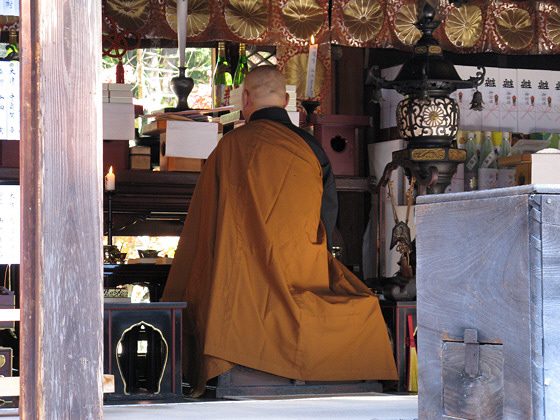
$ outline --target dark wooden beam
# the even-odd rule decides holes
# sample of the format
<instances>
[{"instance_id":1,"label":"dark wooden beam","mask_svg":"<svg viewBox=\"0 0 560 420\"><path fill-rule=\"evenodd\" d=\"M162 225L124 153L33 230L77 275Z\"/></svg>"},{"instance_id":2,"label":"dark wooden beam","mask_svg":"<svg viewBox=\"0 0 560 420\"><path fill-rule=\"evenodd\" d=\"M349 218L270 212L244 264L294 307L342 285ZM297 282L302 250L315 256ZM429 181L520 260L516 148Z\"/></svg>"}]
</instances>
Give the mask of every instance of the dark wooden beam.
<instances>
[{"instance_id":1,"label":"dark wooden beam","mask_svg":"<svg viewBox=\"0 0 560 420\"><path fill-rule=\"evenodd\" d=\"M102 418L102 243L102 182L101 83L101 0L53 0L49 2L34 0L21 0L20 24L21 76L21 139L20 158L22 197L21 280L21 388L20 415L22 419L57 418L79 419Z\"/></svg>"},{"instance_id":2,"label":"dark wooden beam","mask_svg":"<svg viewBox=\"0 0 560 420\"><path fill-rule=\"evenodd\" d=\"M364 73L364 50L361 48L352 47L332 46L333 50L333 72L334 86L332 87L333 103L333 114L352 115L364 115L363 101L364 99L364 83L363 79Z\"/></svg>"}]
</instances>

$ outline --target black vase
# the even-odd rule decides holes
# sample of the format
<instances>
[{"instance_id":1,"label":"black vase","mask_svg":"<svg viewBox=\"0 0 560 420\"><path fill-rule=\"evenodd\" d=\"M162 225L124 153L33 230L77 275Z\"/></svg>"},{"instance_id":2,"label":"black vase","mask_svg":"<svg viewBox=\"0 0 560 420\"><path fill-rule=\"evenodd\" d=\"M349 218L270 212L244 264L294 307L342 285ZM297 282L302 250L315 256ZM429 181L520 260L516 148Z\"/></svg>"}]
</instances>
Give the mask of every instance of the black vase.
<instances>
[{"instance_id":1,"label":"black vase","mask_svg":"<svg viewBox=\"0 0 560 420\"><path fill-rule=\"evenodd\" d=\"M171 86L172 90L178 98L178 102L175 110L178 111L188 110L191 109L188 105L187 99L193 88L194 83L193 79L189 77L185 77L185 67L179 67L179 76L172 78L171 82Z\"/></svg>"}]
</instances>

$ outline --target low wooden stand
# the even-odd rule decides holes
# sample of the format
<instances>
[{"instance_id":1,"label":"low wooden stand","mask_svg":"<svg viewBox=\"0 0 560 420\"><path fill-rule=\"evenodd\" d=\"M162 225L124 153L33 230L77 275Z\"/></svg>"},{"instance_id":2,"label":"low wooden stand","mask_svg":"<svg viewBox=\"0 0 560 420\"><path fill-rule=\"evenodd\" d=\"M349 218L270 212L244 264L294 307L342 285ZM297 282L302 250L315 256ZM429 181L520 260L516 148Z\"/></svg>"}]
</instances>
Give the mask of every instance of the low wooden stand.
<instances>
[{"instance_id":1,"label":"low wooden stand","mask_svg":"<svg viewBox=\"0 0 560 420\"><path fill-rule=\"evenodd\" d=\"M383 387L382 383L375 381L323 381L319 382L315 381L300 381L278 376L241 366L235 366L235 367L219 376L216 391L216 398L229 398L255 396L281 396L298 395L341 394L371 392L383 392Z\"/></svg>"}]
</instances>

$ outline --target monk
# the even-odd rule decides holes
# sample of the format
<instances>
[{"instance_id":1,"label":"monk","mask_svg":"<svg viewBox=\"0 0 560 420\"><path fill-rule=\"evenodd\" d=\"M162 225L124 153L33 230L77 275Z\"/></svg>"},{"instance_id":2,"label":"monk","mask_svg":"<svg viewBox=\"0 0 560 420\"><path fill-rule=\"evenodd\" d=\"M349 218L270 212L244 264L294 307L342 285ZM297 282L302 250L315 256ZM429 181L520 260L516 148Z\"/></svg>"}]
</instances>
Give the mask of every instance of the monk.
<instances>
[{"instance_id":1,"label":"monk","mask_svg":"<svg viewBox=\"0 0 560 420\"><path fill-rule=\"evenodd\" d=\"M206 162L197 183L164 292L163 301L187 301L183 326L183 372L195 395L201 395L208 380L238 365L292 379L306 381L395 380L397 375L390 343L378 300L369 289L329 252L326 228L332 231L336 217L336 192L328 159L315 138L291 124L285 108L288 102L283 74L274 66L259 66L248 73L243 86L243 116L248 123L224 136Z\"/></svg>"}]
</instances>

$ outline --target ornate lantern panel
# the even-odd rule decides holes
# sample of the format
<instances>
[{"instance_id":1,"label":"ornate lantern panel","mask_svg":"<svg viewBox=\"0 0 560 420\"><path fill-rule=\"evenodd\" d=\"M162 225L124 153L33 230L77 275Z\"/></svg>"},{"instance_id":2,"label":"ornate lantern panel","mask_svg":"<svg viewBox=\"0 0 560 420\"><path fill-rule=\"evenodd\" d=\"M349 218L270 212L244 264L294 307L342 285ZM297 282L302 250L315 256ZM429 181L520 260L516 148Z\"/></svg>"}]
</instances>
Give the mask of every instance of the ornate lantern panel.
<instances>
[{"instance_id":1,"label":"ornate lantern panel","mask_svg":"<svg viewBox=\"0 0 560 420\"><path fill-rule=\"evenodd\" d=\"M432 97L422 100L413 97L409 97L398 103L397 110L397 122L402 138L411 142L411 147L416 147L421 140L425 145L425 139L428 138L431 144L440 145L449 145L457 135L459 119L459 108L457 103L453 98L443 96L441 97Z\"/></svg>"}]
</instances>

